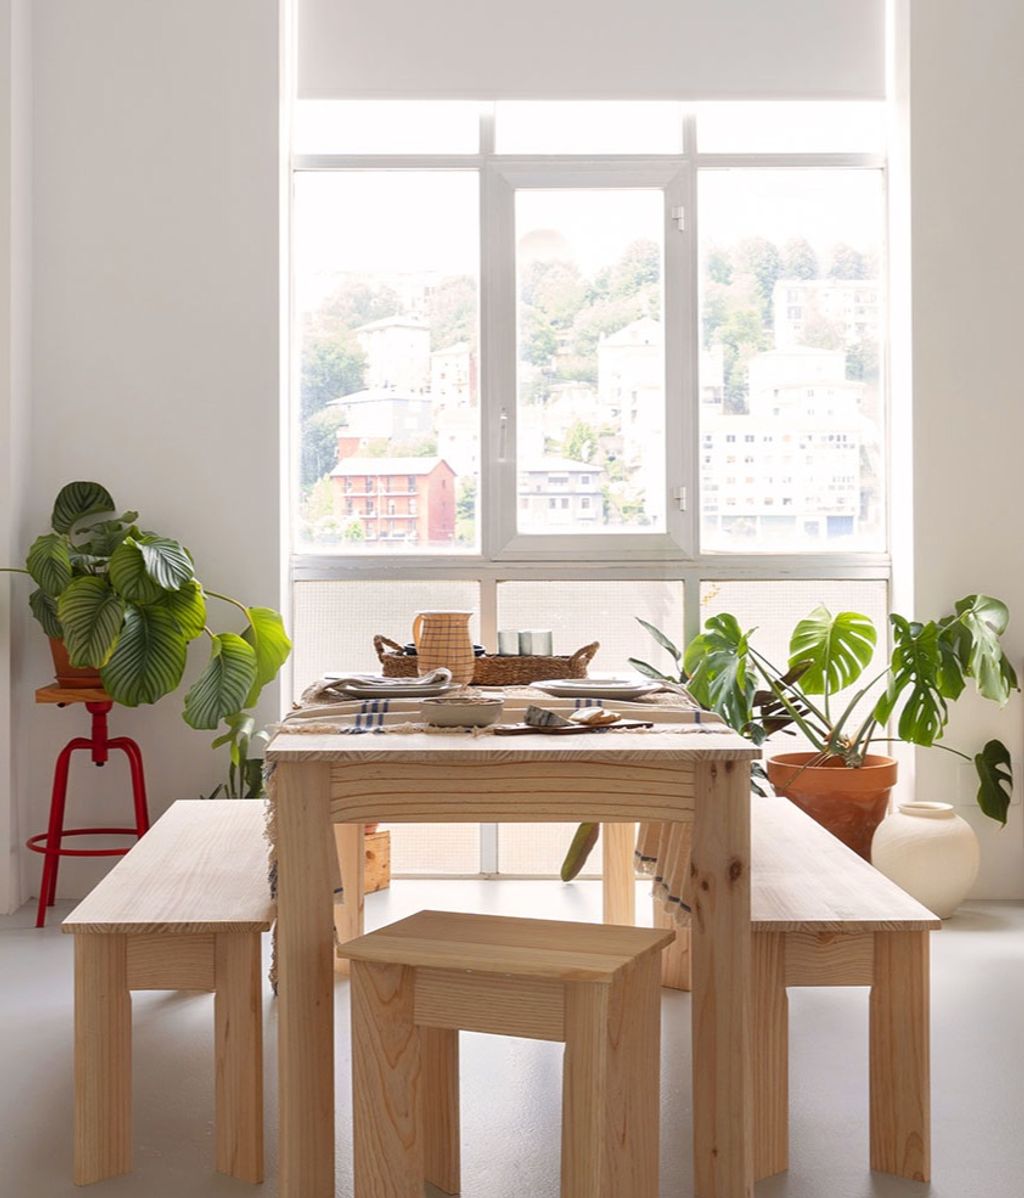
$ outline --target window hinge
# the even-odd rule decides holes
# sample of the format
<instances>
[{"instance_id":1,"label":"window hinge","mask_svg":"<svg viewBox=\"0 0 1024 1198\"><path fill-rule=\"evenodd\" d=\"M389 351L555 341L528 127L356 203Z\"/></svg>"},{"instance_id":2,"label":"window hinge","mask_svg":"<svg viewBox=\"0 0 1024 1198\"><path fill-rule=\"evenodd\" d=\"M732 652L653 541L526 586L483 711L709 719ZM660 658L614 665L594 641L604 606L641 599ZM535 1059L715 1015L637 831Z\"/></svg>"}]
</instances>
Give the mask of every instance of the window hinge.
<instances>
[{"instance_id":1,"label":"window hinge","mask_svg":"<svg viewBox=\"0 0 1024 1198\"><path fill-rule=\"evenodd\" d=\"M684 206L672 207L671 214L672 218L675 222L679 231L685 231L686 227L686 212Z\"/></svg>"},{"instance_id":2,"label":"window hinge","mask_svg":"<svg viewBox=\"0 0 1024 1198\"><path fill-rule=\"evenodd\" d=\"M684 486L679 486L673 490L673 497L677 504L679 510L685 512L687 509L687 488Z\"/></svg>"}]
</instances>

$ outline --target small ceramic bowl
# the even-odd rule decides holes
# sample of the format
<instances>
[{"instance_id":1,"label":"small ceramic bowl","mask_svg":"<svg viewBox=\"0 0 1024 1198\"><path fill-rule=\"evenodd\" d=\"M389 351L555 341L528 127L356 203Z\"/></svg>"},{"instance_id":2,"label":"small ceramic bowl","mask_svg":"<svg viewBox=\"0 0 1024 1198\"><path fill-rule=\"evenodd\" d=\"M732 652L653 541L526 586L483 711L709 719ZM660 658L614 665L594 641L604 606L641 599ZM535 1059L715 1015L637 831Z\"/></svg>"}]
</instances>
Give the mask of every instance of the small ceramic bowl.
<instances>
[{"instance_id":1,"label":"small ceramic bowl","mask_svg":"<svg viewBox=\"0 0 1024 1198\"><path fill-rule=\"evenodd\" d=\"M439 727L482 727L492 725L500 718L504 703L500 698L446 696L426 699L422 703L422 713L428 724Z\"/></svg>"}]
</instances>

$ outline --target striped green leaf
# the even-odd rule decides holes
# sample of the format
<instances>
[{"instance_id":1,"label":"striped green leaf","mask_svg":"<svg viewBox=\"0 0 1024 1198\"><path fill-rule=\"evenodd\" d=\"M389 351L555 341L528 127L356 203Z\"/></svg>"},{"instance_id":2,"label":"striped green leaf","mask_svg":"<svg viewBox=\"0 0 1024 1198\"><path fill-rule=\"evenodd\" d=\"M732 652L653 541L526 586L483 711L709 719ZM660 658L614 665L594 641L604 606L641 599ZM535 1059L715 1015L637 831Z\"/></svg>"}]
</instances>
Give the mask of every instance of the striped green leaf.
<instances>
[{"instance_id":1,"label":"striped green leaf","mask_svg":"<svg viewBox=\"0 0 1024 1198\"><path fill-rule=\"evenodd\" d=\"M174 618L159 606L142 608L127 604L120 639L109 661L101 672L104 687L115 701L126 706L154 703L179 686L185 667L187 642Z\"/></svg>"},{"instance_id":2,"label":"striped green leaf","mask_svg":"<svg viewBox=\"0 0 1024 1198\"><path fill-rule=\"evenodd\" d=\"M109 577L116 591L126 600L134 604L152 604L161 599L166 593L165 589L152 578L146 567L146 562L138 541L132 537L127 537L115 550L110 559Z\"/></svg>"},{"instance_id":3,"label":"striped green leaf","mask_svg":"<svg viewBox=\"0 0 1024 1198\"><path fill-rule=\"evenodd\" d=\"M183 715L186 723L197 729L216 729L221 719L242 708L256 678L256 652L250 644L234 633L223 633L212 638L211 656L203 672L186 694Z\"/></svg>"},{"instance_id":4,"label":"striped green leaf","mask_svg":"<svg viewBox=\"0 0 1024 1198\"><path fill-rule=\"evenodd\" d=\"M256 678L243 706L252 706L258 699L262 688L276 677L280 669L288 657L291 649L291 642L285 630L281 615L274 610L264 607L248 607L250 625L242 634L243 639L254 648L256 656Z\"/></svg>"},{"instance_id":5,"label":"striped green leaf","mask_svg":"<svg viewBox=\"0 0 1024 1198\"><path fill-rule=\"evenodd\" d=\"M57 605L58 616L64 631L64 638L71 666L100 668L106 665L115 649L121 629L125 608L124 602L103 577L84 576L75 579L62 594Z\"/></svg>"},{"instance_id":6,"label":"striped green leaf","mask_svg":"<svg viewBox=\"0 0 1024 1198\"><path fill-rule=\"evenodd\" d=\"M202 634L206 621L206 606L205 595L199 582L193 579L178 590L165 594L157 605L168 611L176 621L186 639L190 641Z\"/></svg>"},{"instance_id":7,"label":"striped green leaf","mask_svg":"<svg viewBox=\"0 0 1024 1198\"><path fill-rule=\"evenodd\" d=\"M137 544L145 565L146 571L151 579L166 591L176 591L193 578L194 574L193 562L188 552L179 541L148 534L138 539Z\"/></svg>"},{"instance_id":8,"label":"striped green leaf","mask_svg":"<svg viewBox=\"0 0 1024 1198\"><path fill-rule=\"evenodd\" d=\"M56 600L38 588L29 595L29 603L32 614L42 627L48 637L59 640L63 638L63 629L58 618Z\"/></svg>"},{"instance_id":9,"label":"striped green leaf","mask_svg":"<svg viewBox=\"0 0 1024 1198\"><path fill-rule=\"evenodd\" d=\"M77 522L88 515L115 511L114 500L105 488L95 482L75 481L63 487L56 498L51 518L51 526L58 533L68 533Z\"/></svg>"},{"instance_id":10,"label":"striped green leaf","mask_svg":"<svg viewBox=\"0 0 1024 1198\"><path fill-rule=\"evenodd\" d=\"M26 562L26 566L33 579L44 593L56 599L71 581L72 571L69 542L66 536L60 533L51 533L38 537L30 548Z\"/></svg>"}]
</instances>

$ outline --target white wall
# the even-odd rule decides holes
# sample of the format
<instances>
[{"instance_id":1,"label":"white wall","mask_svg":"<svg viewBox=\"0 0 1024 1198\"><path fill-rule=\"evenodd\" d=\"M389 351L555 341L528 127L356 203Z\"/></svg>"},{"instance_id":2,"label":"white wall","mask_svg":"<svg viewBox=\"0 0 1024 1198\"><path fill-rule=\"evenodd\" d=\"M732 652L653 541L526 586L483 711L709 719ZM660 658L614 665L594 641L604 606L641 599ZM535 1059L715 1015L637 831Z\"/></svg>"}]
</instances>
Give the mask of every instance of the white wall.
<instances>
[{"instance_id":1,"label":"white wall","mask_svg":"<svg viewBox=\"0 0 1024 1198\"><path fill-rule=\"evenodd\" d=\"M31 47L29 0L0 0L0 447L0 565L13 561L20 551L27 476L29 400L31 277ZM18 796L23 794L23 762L15 760L12 751L27 723L26 711L13 698L25 678L17 643L26 619L12 575L0 576L0 913L14 909L21 891L18 842Z\"/></svg>"},{"instance_id":2,"label":"white wall","mask_svg":"<svg viewBox=\"0 0 1024 1198\"><path fill-rule=\"evenodd\" d=\"M897 5L897 46L910 70L903 83L909 108L914 414L915 608L923 618L943 613L958 596L977 591L1004 598L1012 612L1007 648L1019 669L1024 665L1024 558L1018 521L1024 493L1024 401L1021 394L1022 281L1024 269L1021 205L1024 194L1024 137L1020 134L1024 101L1024 7L1019 0L911 0ZM1009 745L1018 779L1010 824L1003 832L975 812L973 768L935 750L917 754L917 797L958 802L982 835L983 869L975 894L984 897L1024 897L1024 823L1020 801L1024 785L1022 703L1018 697L1001 713L979 701L958 703L946 740L973 753L995 735Z\"/></svg>"},{"instance_id":3,"label":"white wall","mask_svg":"<svg viewBox=\"0 0 1024 1198\"><path fill-rule=\"evenodd\" d=\"M139 508L145 526L182 539L194 553L199 574L211 588L276 607L279 594L278 0L35 0L34 9L34 188L33 439L28 509L33 530L45 527L54 494L68 479L87 478L105 483L121 506ZM210 735L191 731L180 721L181 694L150 708L113 712L113 730L137 737L145 755L153 816L174 799L209 789L223 761L208 750ZM83 709L33 708L29 741L16 746L30 766L31 818L20 837L45 829L50 771L60 744L86 727ZM101 770L81 761L73 768L68 825L124 821L131 811L126 766L119 760ZM30 683L16 688L15 703L31 705L31 689L52 675L45 642L33 624ZM61 894L82 894L110 861L69 861L62 866ZM40 858L26 856L27 891L37 892ZM221 629L236 627L231 609L219 605L210 618ZM263 704L267 718L277 716L276 694ZM189 669L193 677L206 650L200 647Z\"/></svg>"}]
</instances>

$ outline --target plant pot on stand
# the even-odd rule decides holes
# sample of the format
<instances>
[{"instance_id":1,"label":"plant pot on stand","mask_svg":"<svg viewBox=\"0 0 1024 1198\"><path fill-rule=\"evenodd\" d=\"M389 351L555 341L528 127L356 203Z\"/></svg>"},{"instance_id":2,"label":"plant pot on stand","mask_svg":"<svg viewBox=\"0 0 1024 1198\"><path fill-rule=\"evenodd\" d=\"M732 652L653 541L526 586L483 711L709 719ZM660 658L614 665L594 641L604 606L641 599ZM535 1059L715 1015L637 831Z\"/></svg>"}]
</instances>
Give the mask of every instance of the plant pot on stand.
<instances>
[{"instance_id":1,"label":"plant pot on stand","mask_svg":"<svg viewBox=\"0 0 1024 1198\"><path fill-rule=\"evenodd\" d=\"M99 671L93 668L72 667L64 641L56 638L49 638L57 683L62 687L68 689L101 689L103 684Z\"/></svg>"},{"instance_id":2,"label":"plant pot on stand","mask_svg":"<svg viewBox=\"0 0 1024 1198\"><path fill-rule=\"evenodd\" d=\"M897 776L897 762L890 757L867 755L859 768L850 768L839 758L829 758L819 764L809 765L810 761L820 761L820 754L813 752L781 753L766 762L768 778L777 794L786 797L864 859L870 861L872 840L888 809L891 791Z\"/></svg>"}]
</instances>

